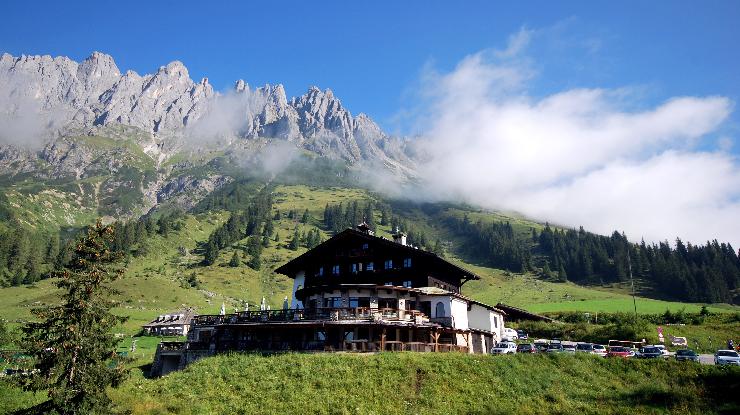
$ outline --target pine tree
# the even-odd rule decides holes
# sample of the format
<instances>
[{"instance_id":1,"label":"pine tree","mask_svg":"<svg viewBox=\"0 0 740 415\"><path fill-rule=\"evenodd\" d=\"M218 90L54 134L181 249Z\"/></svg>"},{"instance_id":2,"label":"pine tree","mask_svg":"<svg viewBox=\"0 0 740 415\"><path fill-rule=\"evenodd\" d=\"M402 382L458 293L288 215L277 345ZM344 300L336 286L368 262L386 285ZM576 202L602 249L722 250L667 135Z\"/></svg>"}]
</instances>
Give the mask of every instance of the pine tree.
<instances>
[{"instance_id":1,"label":"pine tree","mask_svg":"<svg viewBox=\"0 0 740 415\"><path fill-rule=\"evenodd\" d=\"M290 242L289 243L289 249L296 251L299 247L300 245L300 241L301 237L298 228L295 228L294 234Z\"/></svg>"},{"instance_id":2,"label":"pine tree","mask_svg":"<svg viewBox=\"0 0 740 415\"><path fill-rule=\"evenodd\" d=\"M256 255L251 257L247 265L251 268L255 270L260 270L261 266L261 259L259 255Z\"/></svg>"},{"instance_id":3,"label":"pine tree","mask_svg":"<svg viewBox=\"0 0 740 415\"><path fill-rule=\"evenodd\" d=\"M241 263L240 259L236 250L234 250L232 257L229 263L229 266L232 267L238 267L242 264Z\"/></svg>"},{"instance_id":4,"label":"pine tree","mask_svg":"<svg viewBox=\"0 0 740 415\"><path fill-rule=\"evenodd\" d=\"M32 312L41 321L28 323L22 328L23 334L22 347L36 359L34 365L39 373L19 380L26 390L39 391L46 390L51 399L50 404L58 413L69 414L108 413L110 401L106 393L106 387L117 386L125 377L125 368L120 364L111 364L118 341L112 333L113 328L127 319L109 312L115 303L109 298L115 291L108 285L122 274L118 264L121 257L120 253L111 251L110 246L113 240L113 228L98 221L75 245L72 261L54 275L60 279L56 284L63 292L61 305L36 308Z\"/></svg>"},{"instance_id":5,"label":"pine tree","mask_svg":"<svg viewBox=\"0 0 740 415\"><path fill-rule=\"evenodd\" d=\"M204 249L204 265L210 265L214 264L218 257L218 248L216 244L213 239L209 239Z\"/></svg>"},{"instance_id":6,"label":"pine tree","mask_svg":"<svg viewBox=\"0 0 740 415\"><path fill-rule=\"evenodd\" d=\"M310 217L308 209L306 209L303 214L301 219L301 223L306 224L309 222L310 218Z\"/></svg>"},{"instance_id":7,"label":"pine tree","mask_svg":"<svg viewBox=\"0 0 740 415\"><path fill-rule=\"evenodd\" d=\"M558 275L558 281L562 282L566 282L567 280L567 275L564 266L561 264L559 268Z\"/></svg>"}]
</instances>

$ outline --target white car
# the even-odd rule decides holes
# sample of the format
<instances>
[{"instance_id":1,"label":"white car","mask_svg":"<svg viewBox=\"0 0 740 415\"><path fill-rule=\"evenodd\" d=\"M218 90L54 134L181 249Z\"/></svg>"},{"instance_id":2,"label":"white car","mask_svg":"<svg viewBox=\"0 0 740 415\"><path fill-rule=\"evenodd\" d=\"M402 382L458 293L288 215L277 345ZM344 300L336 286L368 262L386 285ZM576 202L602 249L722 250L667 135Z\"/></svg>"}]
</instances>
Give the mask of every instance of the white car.
<instances>
[{"instance_id":1,"label":"white car","mask_svg":"<svg viewBox=\"0 0 740 415\"><path fill-rule=\"evenodd\" d=\"M499 343L490 350L490 353L495 355L512 354L517 354L517 346L514 342L505 341Z\"/></svg>"},{"instance_id":2,"label":"white car","mask_svg":"<svg viewBox=\"0 0 740 415\"><path fill-rule=\"evenodd\" d=\"M715 365L736 365L740 366L740 356L736 351L730 350L719 350L714 354L714 359Z\"/></svg>"},{"instance_id":3,"label":"white car","mask_svg":"<svg viewBox=\"0 0 740 415\"><path fill-rule=\"evenodd\" d=\"M602 357L606 357L607 353L607 349L606 346L598 344L593 344L593 354L598 355Z\"/></svg>"},{"instance_id":4,"label":"white car","mask_svg":"<svg viewBox=\"0 0 740 415\"><path fill-rule=\"evenodd\" d=\"M518 335L516 330L509 328L504 327L502 335L502 340L507 341L514 341L518 339Z\"/></svg>"},{"instance_id":5,"label":"white car","mask_svg":"<svg viewBox=\"0 0 740 415\"><path fill-rule=\"evenodd\" d=\"M665 346L666 345L660 344L655 344L657 345L645 346L648 347L654 347L660 349L661 353L662 353L663 357L668 358L671 354Z\"/></svg>"}]
</instances>

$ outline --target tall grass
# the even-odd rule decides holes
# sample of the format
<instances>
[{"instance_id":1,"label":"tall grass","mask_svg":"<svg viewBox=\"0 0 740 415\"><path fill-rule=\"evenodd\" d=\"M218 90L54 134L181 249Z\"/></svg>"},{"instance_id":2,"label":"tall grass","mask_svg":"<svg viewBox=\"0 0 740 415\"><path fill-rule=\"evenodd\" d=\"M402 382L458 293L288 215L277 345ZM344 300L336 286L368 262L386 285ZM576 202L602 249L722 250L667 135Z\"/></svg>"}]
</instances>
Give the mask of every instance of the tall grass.
<instances>
[{"instance_id":1,"label":"tall grass","mask_svg":"<svg viewBox=\"0 0 740 415\"><path fill-rule=\"evenodd\" d=\"M365 413L390 414L421 413L552 414L693 413L697 414L736 413L740 410L740 402L736 392L740 386L740 369L684 364L680 362L621 360L578 355L545 355L489 356L450 354L381 353L373 355L315 354L290 354L271 356L249 355L225 355L203 360L181 371L157 380L133 379L111 393L118 412L139 414L280 413L316 413L320 414Z\"/></svg>"}]
</instances>

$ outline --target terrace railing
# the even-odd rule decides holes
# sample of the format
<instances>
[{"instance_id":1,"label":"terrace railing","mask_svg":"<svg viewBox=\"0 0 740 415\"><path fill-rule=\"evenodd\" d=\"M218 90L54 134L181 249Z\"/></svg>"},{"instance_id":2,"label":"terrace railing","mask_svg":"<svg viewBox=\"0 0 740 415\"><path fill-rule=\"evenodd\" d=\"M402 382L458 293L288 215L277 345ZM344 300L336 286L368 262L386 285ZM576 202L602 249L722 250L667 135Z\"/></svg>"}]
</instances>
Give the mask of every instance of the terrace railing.
<instances>
[{"instance_id":1,"label":"terrace railing","mask_svg":"<svg viewBox=\"0 0 740 415\"><path fill-rule=\"evenodd\" d=\"M248 311L224 315L201 315L193 317L192 324L196 326L213 326L225 324L239 324L269 322L323 321L375 321L380 320L405 321L418 323L426 323L430 320L422 313L416 310L402 310L390 308L377 308L358 307L354 308L326 308Z\"/></svg>"}]
</instances>

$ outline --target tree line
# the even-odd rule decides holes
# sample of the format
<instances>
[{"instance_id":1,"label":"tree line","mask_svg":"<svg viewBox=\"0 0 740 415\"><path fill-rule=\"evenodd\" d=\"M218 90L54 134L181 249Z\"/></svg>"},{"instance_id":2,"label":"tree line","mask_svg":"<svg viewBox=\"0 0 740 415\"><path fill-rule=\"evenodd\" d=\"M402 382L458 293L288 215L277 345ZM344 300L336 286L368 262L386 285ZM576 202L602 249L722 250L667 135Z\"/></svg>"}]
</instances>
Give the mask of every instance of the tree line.
<instances>
[{"instance_id":1,"label":"tree line","mask_svg":"<svg viewBox=\"0 0 740 415\"><path fill-rule=\"evenodd\" d=\"M597 235L580 229L554 230L547 224L538 237L533 230L533 237L537 242L537 248L546 258L545 266L554 270L564 270L560 278L582 283L599 282L623 282L627 280L631 269L633 276L647 282L658 292L679 300L695 302L731 302L737 301L732 292L740 286L740 256L729 243L719 243L716 239L700 246L684 242L678 237L673 247L667 242L647 244L643 241L639 244L630 243L625 235L616 231L610 236Z\"/></svg>"},{"instance_id":2,"label":"tree line","mask_svg":"<svg viewBox=\"0 0 740 415\"><path fill-rule=\"evenodd\" d=\"M483 260L488 265L517 272L523 272L532 269L532 254L527 242L516 236L513 227L509 222L501 223L495 222L485 223L481 221L472 222L466 214L463 218L447 217L446 223L456 234L464 236L465 242L463 249L470 255L479 260Z\"/></svg>"}]
</instances>

